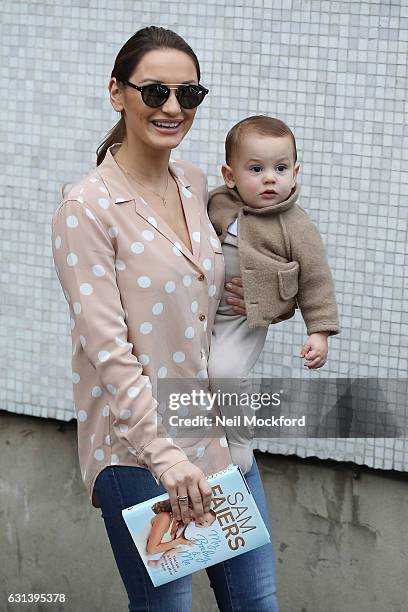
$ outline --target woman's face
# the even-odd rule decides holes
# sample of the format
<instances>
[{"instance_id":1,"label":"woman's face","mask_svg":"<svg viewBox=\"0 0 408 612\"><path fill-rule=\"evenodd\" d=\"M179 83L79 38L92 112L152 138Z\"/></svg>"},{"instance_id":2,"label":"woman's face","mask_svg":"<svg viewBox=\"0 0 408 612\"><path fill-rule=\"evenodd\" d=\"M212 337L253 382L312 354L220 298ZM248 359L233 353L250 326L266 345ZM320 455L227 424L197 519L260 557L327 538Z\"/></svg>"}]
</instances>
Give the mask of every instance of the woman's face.
<instances>
[{"instance_id":1,"label":"woman's face","mask_svg":"<svg viewBox=\"0 0 408 612\"><path fill-rule=\"evenodd\" d=\"M116 79L112 78L109 84L111 95L112 104L116 111L124 111L127 133L127 138L134 142L138 142L155 149L172 149L178 146L192 125L197 109L185 109L180 106L175 96L176 91L172 89L168 100L161 106L157 108L151 108L144 103L140 92L128 86L117 86ZM139 86L157 82L167 84L198 83L196 68L192 58L182 51L167 48L152 50L145 54L128 80ZM175 128L165 128L157 126L157 122L178 124Z\"/></svg>"}]
</instances>

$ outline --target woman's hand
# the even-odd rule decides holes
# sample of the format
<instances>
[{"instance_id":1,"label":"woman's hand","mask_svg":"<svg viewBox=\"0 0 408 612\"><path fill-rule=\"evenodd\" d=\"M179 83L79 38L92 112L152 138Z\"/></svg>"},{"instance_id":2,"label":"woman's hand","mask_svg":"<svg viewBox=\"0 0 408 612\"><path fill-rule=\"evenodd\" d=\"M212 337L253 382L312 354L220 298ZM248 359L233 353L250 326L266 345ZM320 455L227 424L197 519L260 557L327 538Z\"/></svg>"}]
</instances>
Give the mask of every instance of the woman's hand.
<instances>
[{"instance_id":1,"label":"woman's hand","mask_svg":"<svg viewBox=\"0 0 408 612\"><path fill-rule=\"evenodd\" d=\"M232 293L237 294L233 297L227 297L226 300L228 304L230 304L233 309L237 314L246 315L246 311L245 307L243 286L241 277L233 277L230 282L225 284L225 288Z\"/></svg>"},{"instance_id":2,"label":"woman's hand","mask_svg":"<svg viewBox=\"0 0 408 612\"><path fill-rule=\"evenodd\" d=\"M196 466L187 460L180 462L169 468L162 474L160 480L168 492L174 518L178 521L188 524L191 520L191 516L188 501L179 501L178 496L187 496L191 502L194 515L199 519L203 517L204 513L209 511L211 502L212 490L203 472Z\"/></svg>"}]
</instances>

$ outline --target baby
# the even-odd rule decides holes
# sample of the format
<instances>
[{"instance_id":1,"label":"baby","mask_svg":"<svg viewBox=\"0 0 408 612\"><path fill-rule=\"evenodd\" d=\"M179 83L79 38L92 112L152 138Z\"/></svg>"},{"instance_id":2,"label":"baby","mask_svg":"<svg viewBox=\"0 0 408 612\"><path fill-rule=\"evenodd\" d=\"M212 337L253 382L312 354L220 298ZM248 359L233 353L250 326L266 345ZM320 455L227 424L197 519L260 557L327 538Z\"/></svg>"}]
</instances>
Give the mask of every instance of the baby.
<instances>
[{"instance_id":1,"label":"baby","mask_svg":"<svg viewBox=\"0 0 408 612\"><path fill-rule=\"evenodd\" d=\"M221 166L225 185L214 190L209 194L208 215L223 245L227 282L242 277L246 315L235 314L230 305L235 300L224 293L220 302L214 324L209 361L209 376L214 390L226 391L221 386L226 384L228 392L248 393L252 388L248 377L263 348L269 325L291 318L299 307L307 329L308 337L300 352L307 368L321 368L327 360L328 336L339 333L339 327L334 285L320 234L305 212L298 204L299 187L296 182L299 168L295 138L289 127L279 119L263 116L254 116L242 120L229 131L225 142L226 163ZM246 473L251 467L253 459L252 446L253 428L228 428L227 434L232 460Z\"/></svg>"}]
</instances>

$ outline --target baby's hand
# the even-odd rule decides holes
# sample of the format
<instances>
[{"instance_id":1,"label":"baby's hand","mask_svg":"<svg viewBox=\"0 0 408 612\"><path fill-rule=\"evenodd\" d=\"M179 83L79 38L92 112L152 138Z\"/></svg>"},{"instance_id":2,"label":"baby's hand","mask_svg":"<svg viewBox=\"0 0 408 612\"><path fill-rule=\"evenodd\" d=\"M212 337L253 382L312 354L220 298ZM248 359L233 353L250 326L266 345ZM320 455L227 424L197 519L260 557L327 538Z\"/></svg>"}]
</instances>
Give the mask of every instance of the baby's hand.
<instances>
[{"instance_id":1,"label":"baby's hand","mask_svg":"<svg viewBox=\"0 0 408 612\"><path fill-rule=\"evenodd\" d=\"M313 369L322 367L326 363L328 351L328 342L327 338L330 332L317 332L310 335L301 350L300 356L306 359L304 366Z\"/></svg>"}]
</instances>

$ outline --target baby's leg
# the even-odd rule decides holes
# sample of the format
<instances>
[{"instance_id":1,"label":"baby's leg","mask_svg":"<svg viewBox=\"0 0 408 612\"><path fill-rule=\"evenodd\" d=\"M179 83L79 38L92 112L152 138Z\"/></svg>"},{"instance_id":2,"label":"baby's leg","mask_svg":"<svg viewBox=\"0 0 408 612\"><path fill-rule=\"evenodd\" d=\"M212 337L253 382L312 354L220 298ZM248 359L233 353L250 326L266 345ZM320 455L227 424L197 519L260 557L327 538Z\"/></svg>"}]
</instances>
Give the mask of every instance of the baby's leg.
<instances>
[{"instance_id":1,"label":"baby's leg","mask_svg":"<svg viewBox=\"0 0 408 612\"><path fill-rule=\"evenodd\" d=\"M263 348L267 333L267 328L260 328L250 329L245 316L235 314L226 301L226 297L231 294L224 292L215 319L212 336L208 366L208 371L212 392L229 393L237 393L238 397L245 393L249 394L255 392L255 388L249 376ZM227 417L240 416L240 425L226 426L226 432L233 463L239 465L244 474L251 468L253 457L252 447L253 427L244 423L244 415L255 415L253 411L234 402L230 405L219 405L220 412ZM238 251L235 238L228 235L223 247L226 269L226 281L235 276L240 276Z\"/></svg>"}]
</instances>

